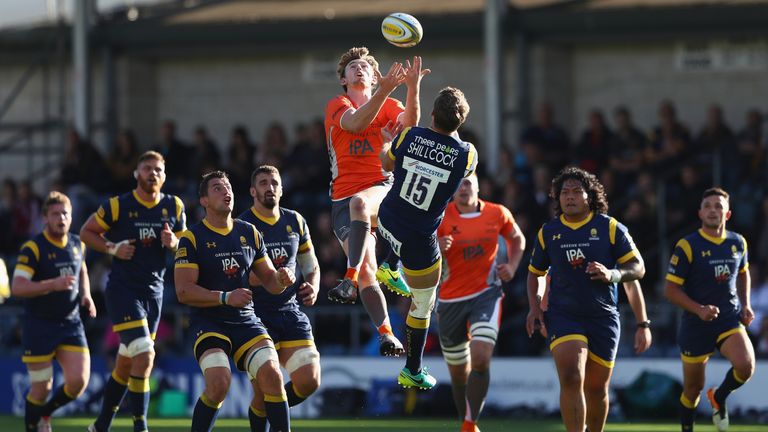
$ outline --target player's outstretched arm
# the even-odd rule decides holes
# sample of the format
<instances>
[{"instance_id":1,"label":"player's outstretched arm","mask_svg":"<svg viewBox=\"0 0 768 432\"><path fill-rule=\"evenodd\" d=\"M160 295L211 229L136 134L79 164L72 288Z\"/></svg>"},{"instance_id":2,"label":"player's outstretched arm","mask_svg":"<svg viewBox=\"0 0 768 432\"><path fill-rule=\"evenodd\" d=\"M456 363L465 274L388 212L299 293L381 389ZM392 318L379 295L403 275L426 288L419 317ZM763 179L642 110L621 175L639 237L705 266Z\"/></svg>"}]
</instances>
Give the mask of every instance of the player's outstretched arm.
<instances>
[{"instance_id":1,"label":"player's outstretched arm","mask_svg":"<svg viewBox=\"0 0 768 432\"><path fill-rule=\"evenodd\" d=\"M295 282L295 276L291 270L285 267L275 270L270 259L261 259L253 265L252 270L261 282L265 289L272 294L280 294L289 286Z\"/></svg>"},{"instance_id":2,"label":"player's outstretched arm","mask_svg":"<svg viewBox=\"0 0 768 432\"><path fill-rule=\"evenodd\" d=\"M667 281L664 294L669 301L679 307L697 316L704 321L713 321L719 314L719 308L712 305L703 305L690 298L684 291L681 285L671 281Z\"/></svg>"},{"instance_id":3,"label":"player's outstretched arm","mask_svg":"<svg viewBox=\"0 0 768 432\"><path fill-rule=\"evenodd\" d=\"M406 60L405 75L405 82L407 86L407 92L405 110L399 117L399 121L407 127L418 125L420 118L420 84L423 77L431 72L431 70L422 68L422 58L419 56L413 56L413 64Z\"/></svg>"},{"instance_id":4,"label":"player's outstretched arm","mask_svg":"<svg viewBox=\"0 0 768 432\"><path fill-rule=\"evenodd\" d=\"M634 315L638 323L643 323L648 321L643 292L639 281L635 280L622 283ZM644 352L651 346L652 338L650 328L646 327L638 327L636 331L634 348L637 354Z\"/></svg>"},{"instance_id":5,"label":"player's outstretched arm","mask_svg":"<svg viewBox=\"0 0 768 432\"><path fill-rule=\"evenodd\" d=\"M361 132L369 126L381 109L389 96L394 90L404 82L405 76L405 71L402 64L397 62L392 64L387 74L383 76L377 71L375 71L378 87L369 100L356 109L352 108L348 109L341 117L339 121L342 128L347 131L355 133Z\"/></svg>"}]
</instances>

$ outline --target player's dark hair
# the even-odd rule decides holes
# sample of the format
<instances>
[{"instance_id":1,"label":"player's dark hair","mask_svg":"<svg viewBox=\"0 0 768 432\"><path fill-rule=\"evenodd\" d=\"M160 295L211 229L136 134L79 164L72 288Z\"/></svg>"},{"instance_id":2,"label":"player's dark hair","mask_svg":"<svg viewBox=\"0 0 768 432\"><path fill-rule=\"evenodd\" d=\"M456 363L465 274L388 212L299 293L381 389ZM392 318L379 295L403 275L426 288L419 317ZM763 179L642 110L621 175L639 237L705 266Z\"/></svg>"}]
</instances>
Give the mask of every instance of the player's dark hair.
<instances>
[{"instance_id":1,"label":"player's dark hair","mask_svg":"<svg viewBox=\"0 0 768 432\"><path fill-rule=\"evenodd\" d=\"M50 206L57 204L63 204L71 209L71 203L69 198L64 194L60 192L56 191L51 191L46 197L42 205L41 210L43 215L47 215L48 210Z\"/></svg>"},{"instance_id":2,"label":"player's dark hair","mask_svg":"<svg viewBox=\"0 0 768 432\"><path fill-rule=\"evenodd\" d=\"M164 157L158 152L149 150L140 155L137 162L137 166L143 162L149 160L156 160L160 162L165 163Z\"/></svg>"},{"instance_id":3,"label":"player's dark hair","mask_svg":"<svg viewBox=\"0 0 768 432\"><path fill-rule=\"evenodd\" d=\"M255 186L255 182L258 175L263 173L272 174L280 177L279 169L274 166L270 165L261 165L252 172L251 179L251 186Z\"/></svg>"},{"instance_id":4,"label":"player's dark hair","mask_svg":"<svg viewBox=\"0 0 768 432\"><path fill-rule=\"evenodd\" d=\"M565 181L572 179L580 182L587 193L590 210L598 214L606 214L608 211L608 203L604 188L595 175L577 167L566 167L558 173L558 174L552 181L550 192L550 196L555 202L556 215L559 216L563 213L560 203L559 197Z\"/></svg>"},{"instance_id":5,"label":"player's dark hair","mask_svg":"<svg viewBox=\"0 0 768 432\"><path fill-rule=\"evenodd\" d=\"M432 114L434 118L434 125L441 130L448 132L452 132L458 129L465 121L470 110L469 105L462 91L453 87L444 87L439 93L434 102Z\"/></svg>"},{"instance_id":6,"label":"player's dark hair","mask_svg":"<svg viewBox=\"0 0 768 432\"><path fill-rule=\"evenodd\" d=\"M371 65L374 71L378 71L379 67L378 63L374 57L369 52L368 47L352 47L340 57L338 64L337 72L340 79L344 77L344 73L347 65L353 60L362 59L366 61L370 65ZM347 91L347 85L342 85L345 92Z\"/></svg>"},{"instance_id":7,"label":"player's dark hair","mask_svg":"<svg viewBox=\"0 0 768 432\"><path fill-rule=\"evenodd\" d=\"M715 188L710 188L704 191L702 198L702 200L703 200L710 196L720 196L724 198L728 203L729 201L729 195L726 191L721 188L717 187L713 187Z\"/></svg>"},{"instance_id":8,"label":"player's dark hair","mask_svg":"<svg viewBox=\"0 0 768 432\"><path fill-rule=\"evenodd\" d=\"M204 174L200 183L198 192L200 198L207 196L209 182L213 179L229 179L228 175L223 171L217 170Z\"/></svg>"}]
</instances>

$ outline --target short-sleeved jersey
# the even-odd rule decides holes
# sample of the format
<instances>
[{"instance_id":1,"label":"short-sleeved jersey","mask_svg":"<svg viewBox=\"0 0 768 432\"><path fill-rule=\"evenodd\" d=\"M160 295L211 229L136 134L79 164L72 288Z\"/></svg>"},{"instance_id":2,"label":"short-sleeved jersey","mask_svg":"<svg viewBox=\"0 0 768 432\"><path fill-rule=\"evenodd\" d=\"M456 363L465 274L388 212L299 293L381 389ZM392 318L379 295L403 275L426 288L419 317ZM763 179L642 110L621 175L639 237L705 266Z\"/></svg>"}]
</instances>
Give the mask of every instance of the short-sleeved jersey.
<instances>
[{"instance_id":1,"label":"short-sleeved jersey","mask_svg":"<svg viewBox=\"0 0 768 432\"><path fill-rule=\"evenodd\" d=\"M747 243L742 235L726 230L724 236L719 238L710 236L700 229L697 231L679 240L670 259L666 280L681 285L685 293L693 300L700 304L717 306L720 311L718 319L726 319L739 313L740 307L737 295L737 275L748 270L748 256ZM686 311L682 319L694 319L698 321L698 317Z\"/></svg>"},{"instance_id":2,"label":"short-sleeved jersey","mask_svg":"<svg viewBox=\"0 0 768 432\"><path fill-rule=\"evenodd\" d=\"M68 291L53 292L40 296L24 299L25 314L33 317L57 321L63 320L68 321L79 320L79 278L84 258L85 246L77 235L69 234L59 242L52 238L44 231L23 244L20 251L14 274L22 273L31 280L36 282L68 275L75 276L76 280L76 288Z\"/></svg>"},{"instance_id":3,"label":"short-sleeved jersey","mask_svg":"<svg viewBox=\"0 0 768 432\"><path fill-rule=\"evenodd\" d=\"M539 230L528 270L535 275L542 276L548 273L550 277L549 308L566 312L578 316L600 316L618 313L617 306L618 297L617 284L594 281L584 272L589 262L598 262L609 268L629 261L634 258L642 259L626 227L607 215L591 213L583 222L571 223L561 216L548 222Z\"/></svg>"},{"instance_id":4,"label":"short-sleeved jersey","mask_svg":"<svg viewBox=\"0 0 768 432\"><path fill-rule=\"evenodd\" d=\"M447 205L463 179L473 172L477 165L477 154L473 145L439 133L427 128L411 127L404 130L394 141L388 155L394 162L394 185L380 204L398 216L400 221L417 231L427 234L435 233L442 220Z\"/></svg>"},{"instance_id":5,"label":"short-sleeved jersey","mask_svg":"<svg viewBox=\"0 0 768 432\"><path fill-rule=\"evenodd\" d=\"M330 100L326 107L325 116L325 129L332 176L330 193L332 200L340 200L348 197L390 178L389 174L382 169L381 162L379 158L383 143L381 129L390 121L394 124L399 116L404 110L404 106L396 99L388 98L374 119L368 127L359 133L355 133L344 130L341 126L340 121L343 114L351 108L359 108L345 95L340 95Z\"/></svg>"},{"instance_id":6,"label":"short-sleeved jersey","mask_svg":"<svg viewBox=\"0 0 768 432\"><path fill-rule=\"evenodd\" d=\"M249 273L256 263L267 259L267 252L261 235L251 223L235 219L231 230L215 228L204 219L201 223L195 224L182 234L175 256L175 268L193 268L198 270L198 285L209 290L229 292L239 288L247 288L249 284ZM254 312L252 303L244 308L237 308L226 305L202 308L192 307L192 316L201 316L218 322L231 323L239 323L249 321Z\"/></svg>"},{"instance_id":7,"label":"short-sleeved jersey","mask_svg":"<svg viewBox=\"0 0 768 432\"><path fill-rule=\"evenodd\" d=\"M181 199L172 195L161 194L157 202L148 202L141 199L136 192L132 192L111 198L97 209L95 220L106 231L105 236L109 241L116 243L128 239L135 239L135 254L130 260L114 259L106 289L129 289L140 295L161 295L163 291L163 280L166 268L166 250L163 246L160 237L163 226L166 222L172 231L179 234L186 229L186 217Z\"/></svg>"},{"instance_id":8,"label":"short-sleeved jersey","mask_svg":"<svg viewBox=\"0 0 768 432\"><path fill-rule=\"evenodd\" d=\"M279 208L279 216L275 218L267 218L258 214L252 206L250 209L241 214L238 218L254 225L262 234L265 246L275 268L287 267L295 274L299 273L297 269L297 257L299 253L306 253L312 251L312 243L308 227L305 220L298 212L283 208ZM297 278L296 282L279 295L274 295L268 292L263 286L253 287L253 295L254 307L258 317L259 311L290 310L297 309L296 293L301 281Z\"/></svg>"},{"instance_id":9,"label":"short-sleeved jersey","mask_svg":"<svg viewBox=\"0 0 768 432\"><path fill-rule=\"evenodd\" d=\"M479 212L463 214L459 212L455 202L450 203L446 209L444 218L438 229L438 237L451 235L453 239L452 247L443 254L444 258L443 274L439 292L440 301L460 301L469 299L479 295L487 288L500 285L501 281L496 272L496 258L499 247L499 236L507 237L514 231L514 219L508 209L502 205L479 200Z\"/></svg>"}]
</instances>

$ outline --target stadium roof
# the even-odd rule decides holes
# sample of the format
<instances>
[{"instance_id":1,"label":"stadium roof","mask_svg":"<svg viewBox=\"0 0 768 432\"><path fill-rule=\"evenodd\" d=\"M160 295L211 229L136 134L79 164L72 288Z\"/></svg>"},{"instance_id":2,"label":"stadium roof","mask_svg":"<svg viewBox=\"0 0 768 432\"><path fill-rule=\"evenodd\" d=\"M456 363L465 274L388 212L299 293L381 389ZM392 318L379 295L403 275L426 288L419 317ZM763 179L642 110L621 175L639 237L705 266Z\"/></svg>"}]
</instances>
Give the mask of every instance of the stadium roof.
<instances>
[{"instance_id":1,"label":"stadium roof","mask_svg":"<svg viewBox=\"0 0 768 432\"><path fill-rule=\"evenodd\" d=\"M350 38L373 47L385 43L379 34L379 24L382 17L393 11L407 12L417 16L425 29L424 48L456 48L464 46L476 47L482 40L483 18L486 0L219 0L195 1L185 0L120 9L101 16L92 38L95 45L108 45L123 52L140 52L158 55L183 55L196 52L226 53L243 49L282 53L301 48L319 48L349 43ZM744 38L768 36L765 18L768 14L768 0L506 0L509 7L504 29L510 38L521 31L534 41L547 41L567 44L609 40L614 41L662 40L672 37L707 38ZM29 29L0 31L0 54L22 53L51 43L63 30L52 24Z\"/></svg>"}]
</instances>

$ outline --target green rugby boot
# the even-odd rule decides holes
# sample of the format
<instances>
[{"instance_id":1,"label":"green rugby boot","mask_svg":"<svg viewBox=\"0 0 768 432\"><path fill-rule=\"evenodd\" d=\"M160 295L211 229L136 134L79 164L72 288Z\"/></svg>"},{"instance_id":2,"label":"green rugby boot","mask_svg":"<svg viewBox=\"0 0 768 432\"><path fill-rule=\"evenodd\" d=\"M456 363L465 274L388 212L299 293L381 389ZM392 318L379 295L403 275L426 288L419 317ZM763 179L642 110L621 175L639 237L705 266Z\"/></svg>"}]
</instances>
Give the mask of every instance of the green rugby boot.
<instances>
[{"instance_id":1,"label":"green rugby boot","mask_svg":"<svg viewBox=\"0 0 768 432\"><path fill-rule=\"evenodd\" d=\"M387 262L385 262L376 270L376 277L377 281L385 285L388 289L396 294L406 297L411 297L411 292L404 279L398 270L392 270Z\"/></svg>"},{"instance_id":2,"label":"green rugby boot","mask_svg":"<svg viewBox=\"0 0 768 432\"><path fill-rule=\"evenodd\" d=\"M400 373L397 380L399 384L406 388L417 388L423 390L428 390L432 388L436 385L436 379L428 373L427 369L425 366L420 372L414 375L407 368L403 368Z\"/></svg>"}]
</instances>

